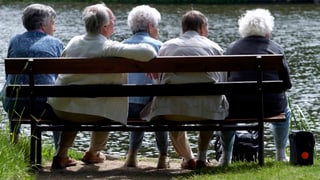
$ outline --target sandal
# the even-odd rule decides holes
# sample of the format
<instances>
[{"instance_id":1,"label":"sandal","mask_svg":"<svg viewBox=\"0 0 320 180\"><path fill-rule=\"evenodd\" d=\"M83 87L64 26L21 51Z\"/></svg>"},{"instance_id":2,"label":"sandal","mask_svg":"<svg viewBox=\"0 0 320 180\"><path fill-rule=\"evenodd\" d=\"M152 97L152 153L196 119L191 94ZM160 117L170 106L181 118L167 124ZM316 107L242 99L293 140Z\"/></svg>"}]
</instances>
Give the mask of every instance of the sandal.
<instances>
[{"instance_id":1,"label":"sandal","mask_svg":"<svg viewBox=\"0 0 320 180\"><path fill-rule=\"evenodd\" d=\"M53 160L52 163L51 168L56 169L61 169L72 166L76 166L77 163L76 160L73 159L69 157L63 157L56 156L52 158L54 159Z\"/></svg>"},{"instance_id":2,"label":"sandal","mask_svg":"<svg viewBox=\"0 0 320 180\"><path fill-rule=\"evenodd\" d=\"M103 153L100 152L95 155L90 152L86 152L82 159L80 160L87 164L103 163L105 161L106 157Z\"/></svg>"}]
</instances>

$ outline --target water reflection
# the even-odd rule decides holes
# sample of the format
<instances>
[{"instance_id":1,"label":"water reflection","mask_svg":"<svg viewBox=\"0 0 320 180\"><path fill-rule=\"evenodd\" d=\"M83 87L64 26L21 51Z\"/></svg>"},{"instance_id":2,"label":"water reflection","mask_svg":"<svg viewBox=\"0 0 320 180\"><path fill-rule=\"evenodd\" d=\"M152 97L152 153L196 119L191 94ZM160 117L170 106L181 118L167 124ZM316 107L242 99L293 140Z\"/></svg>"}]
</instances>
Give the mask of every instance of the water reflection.
<instances>
[{"instance_id":1,"label":"water reflection","mask_svg":"<svg viewBox=\"0 0 320 180\"><path fill-rule=\"evenodd\" d=\"M162 41L177 37L181 32L180 25L180 17L188 10L193 9L200 10L208 16L209 20L209 38L219 44L224 48L233 41L239 38L237 27L237 19L246 9L250 9L258 7L270 9L275 17L275 29L272 38L284 47L290 68L293 84L293 88L287 92L293 104L297 105L307 112L319 123L320 96L318 90L320 87L319 63L320 59L320 37L318 21L318 17L320 17L320 6L314 5L293 4L291 5L265 5L261 4L255 5L191 5L154 5L162 13L162 21L160 25L160 32L159 39ZM74 36L84 33L84 29L81 19L81 12L87 4L83 3L59 3L51 5L57 10L56 29L55 36L61 39L65 45ZM0 50L1 62L6 55L8 43L11 36L24 31L20 20L21 12L26 4L20 3L18 4L5 4L0 5L0 16L1 20L0 24ZM126 23L126 18L128 13L134 5L113 4L109 6L117 17L117 22L112 39L120 41L130 36L130 31ZM109 153L123 155L126 153L128 142L128 133L112 132L106 149ZM140 152L144 155L151 156L157 156L153 133L146 133L144 144ZM89 140L88 133L81 133L76 140L77 149L83 151L87 148ZM266 151L269 156L274 148L270 133L270 129L267 125L266 130ZM196 144L197 134L192 134L191 138L193 143L194 152L196 152ZM312 126L313 131L319 136L319 126ZM0 75L0 85L2 86L4 74ZM210 150L210 156L213 156L214 151L211 145ZM0 71L3 72L3 65L0 65ZM174 151L171 146L169 151ZM318 148L319 150L319 143L317 143Z\"/></svg>"}]
</instances>

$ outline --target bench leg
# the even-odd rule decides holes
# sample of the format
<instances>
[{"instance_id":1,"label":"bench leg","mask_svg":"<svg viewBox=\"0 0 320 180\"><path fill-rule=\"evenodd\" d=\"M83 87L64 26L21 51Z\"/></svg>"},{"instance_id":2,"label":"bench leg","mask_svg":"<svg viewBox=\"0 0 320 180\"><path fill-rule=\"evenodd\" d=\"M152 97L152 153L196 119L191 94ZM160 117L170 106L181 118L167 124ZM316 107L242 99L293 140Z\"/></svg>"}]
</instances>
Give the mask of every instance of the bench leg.
<instances>
[{"instance_id":1,"label":"bench leg","mask_svg":"<svg viewBox=\"0 0 320 180\"><path fill-rule=\"evenodd\" d=\"M258 144L259 142L258 157L259 165L262 166L264 165L264 124L263 122L259 122L258 125Z\"/></svg>"},{"instance_id":2,"label":"bench leg","mask_svg":"<svg viewBox=\"0 0 320 180\"><path fill-rule=\"evenodd\" d=\"M35 168L36 158L36 144L35 129L35 124L31 124L31 129L30 144L30 162L31 168Z\"/></svg>"},{"instance_id":3,"label":"bench leg","mask_svg":"<svg viewBox=\"0 0 320 180\"><path fill-rule=\"evenodd\" d=\"M40 128L36 128L36 137L37 135L36 139L37 137L36 148L36 153L37 151L36 155L37 163L36 161L37 167L37 168L41 168L42 156L42 146L41 142L42 142L41 130L38 129Z\"/></svg>"}]
</instances>

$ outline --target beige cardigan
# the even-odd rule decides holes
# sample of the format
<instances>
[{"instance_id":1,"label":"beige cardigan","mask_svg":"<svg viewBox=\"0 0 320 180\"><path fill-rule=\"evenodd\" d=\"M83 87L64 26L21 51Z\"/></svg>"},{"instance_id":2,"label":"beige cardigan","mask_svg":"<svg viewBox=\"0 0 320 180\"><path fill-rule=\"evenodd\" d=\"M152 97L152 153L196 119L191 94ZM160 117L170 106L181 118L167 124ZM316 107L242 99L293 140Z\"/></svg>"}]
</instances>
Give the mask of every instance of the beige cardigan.
<instances>
[{"instance_id":1,"label":"beige cardigan","mask_svg":"<svg viewBox=\"0 0 320 180\"><path fill-rule=\"evenodd\" d=\"M147 105L141 113L142 118L149 121L160 115L180 115L208 119L224 120L228 115L229 109L229 105L225 96L223 95L217 95L215 96L170 97L154 97L151 103ZM217 55L222 54L222 49L215 43L193 31L188 31L178 38L170 40L164 43L160 50L159 55L162 56L187 56L210 55ZM200 82L215 82L226 81L227 73L213 72L209 72L205 73L162 73L160 76L159 83L166 83L170 84L177 83Z\"/></svg>"},{"instance_id":2,"label":"beige cardigan","mask_svg":"<svg viewBox=\"0 0 320 180\"><path fill-rule=\"evenodd\" d=\"M145 44L134 45L124 44L114 41L109 40L101 35L91 35L88 34L74 37L68 44L64 50L62 56L67 57L100 57L107 56L131 58L141 61L147 61L155 57L156 53L152 46ZM99 116L104 117L126 124L127 120L128 106L128 98L124 97L119 97L111 98L49 98L48 103L56 110L74 113ZM61 85L70 84L122 84L127 83L127 74L95 74L91 75L81 74L60 74L55 84L63 84Z\"/></svg>"}]
</instances>

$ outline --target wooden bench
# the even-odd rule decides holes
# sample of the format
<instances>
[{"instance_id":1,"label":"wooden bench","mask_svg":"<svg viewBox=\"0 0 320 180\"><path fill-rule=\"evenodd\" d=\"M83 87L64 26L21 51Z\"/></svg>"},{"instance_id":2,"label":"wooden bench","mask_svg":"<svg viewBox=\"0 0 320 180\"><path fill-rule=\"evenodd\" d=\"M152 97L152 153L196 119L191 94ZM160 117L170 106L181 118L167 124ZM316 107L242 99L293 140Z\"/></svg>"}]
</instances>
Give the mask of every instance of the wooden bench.
<instances>
[{"instance_id":1,"label":"wooden bench","mask_svg":"<svg viewBox=\"0 0 320 180\"><path fill-rule=\"evenodd\" d=\"M283 81L262 81L262 72L266 70L274 70L279 71L283 70L282 55L225 55L221 56L170 57L158 57L148 62L141 62L123 58L116 58L110 57L98 58L4 58L6 74L28 74L30 79L30 84L20 85L9 85L6 90L8 94L14 90L18 90L19 97L30 97L32 102L37 97L110 97L133 96L174 96L213 95L232 93L252 93L257 95L259 99L257 106L258 117L250 119L240 119L240 118L221 120L187 121L170 121L160 120L148 122L138 119L128 119L127 125L108 120L100 122L77 124L73 123L69 124L63 121L52 119L46 119L24 118L15 120L23 124L31 124L30 162L32 166L41 167L41 133L44 131L69 131L73 130L82 131L173 131L181 130L192 131L217 130L258 130L259 140L258 160L261 167L264 163L264 122L285 121L284 114L269 118L265 118L263 114L263 93L272 92L283 92ZM138 72L142 73L151 72L202 72L225 71L257 71L258 80L254 81L210 83L164 84L132 85L124 84L70 85L35 85L32 79L35 74L47 73L64 74L73 73L71 74L83 73L87 74L98 73L125 73Z\"/></svg>"}]
</instances>

